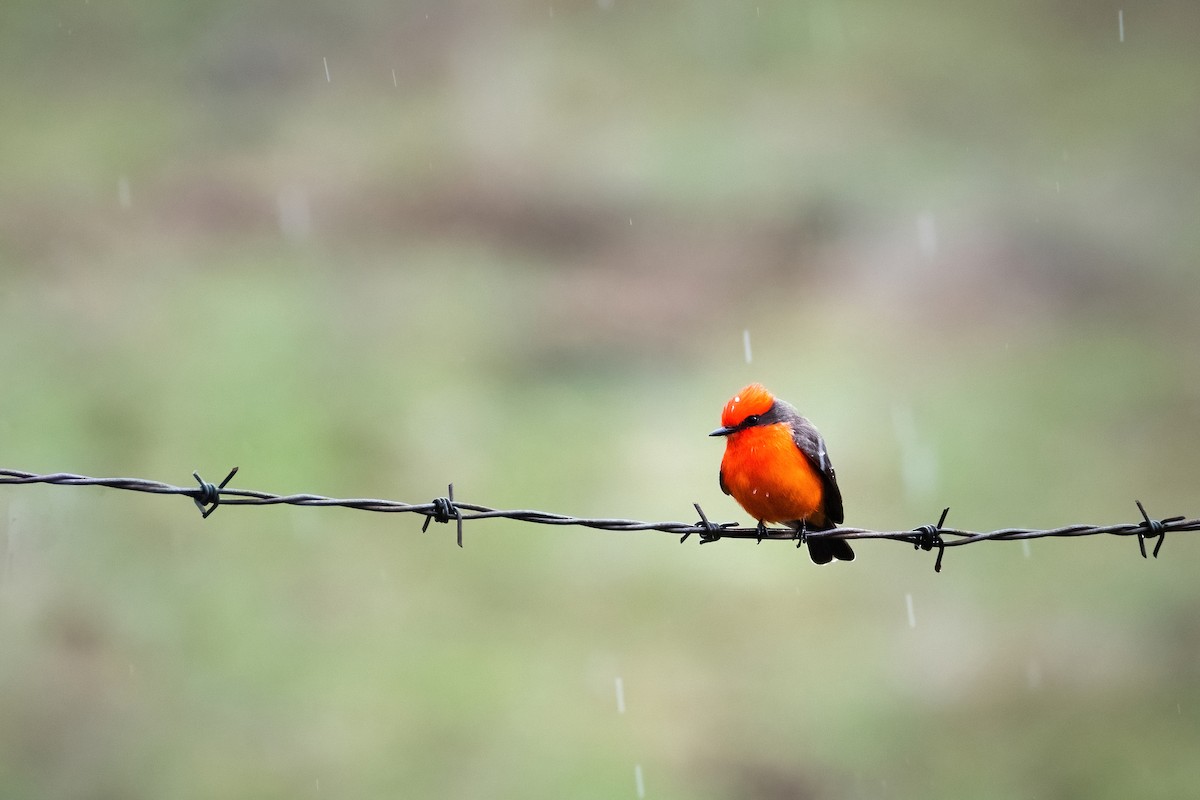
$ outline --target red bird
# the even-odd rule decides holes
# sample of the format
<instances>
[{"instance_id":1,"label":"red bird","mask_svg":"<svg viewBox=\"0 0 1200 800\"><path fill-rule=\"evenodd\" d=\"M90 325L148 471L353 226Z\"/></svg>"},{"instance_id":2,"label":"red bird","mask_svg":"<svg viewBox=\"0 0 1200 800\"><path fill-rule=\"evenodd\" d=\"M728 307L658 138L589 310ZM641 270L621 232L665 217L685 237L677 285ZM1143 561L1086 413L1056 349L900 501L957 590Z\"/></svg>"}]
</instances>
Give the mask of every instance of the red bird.
<instances>
[{"instance_id":1,"label":"red bird","mask_svg":"<svg viewBox=\"0 0 1200 800\"><path fill-rule=\"evenodd\" d=\"M761 534L767 522L780 522L801 532L830 530L843 521L842 498L823 438L813 425L788 402L775 398L762 384L747 385L725 405L721 418L722 426L708 435L726 437L726 447L719 474L720 487L725 494L731 495L758 523ZM834 559L849 561L854 560L854 553L846 539L807 539L810 557L815 563L824 564Z\"/></svg>"}]
</instances>

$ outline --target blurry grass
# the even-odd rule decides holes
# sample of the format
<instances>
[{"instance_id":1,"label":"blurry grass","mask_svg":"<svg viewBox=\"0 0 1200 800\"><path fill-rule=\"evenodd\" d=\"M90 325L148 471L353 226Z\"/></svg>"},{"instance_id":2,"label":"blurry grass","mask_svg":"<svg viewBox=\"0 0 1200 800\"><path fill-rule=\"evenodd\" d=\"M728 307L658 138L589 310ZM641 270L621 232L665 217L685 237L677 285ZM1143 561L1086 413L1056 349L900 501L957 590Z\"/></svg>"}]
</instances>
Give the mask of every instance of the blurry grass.
<instances>
[{"instance_id":1,"label":"blurry grass","mask_svg":"<svg viewBox=\"0 0 1200 800\"><path fill-rule=\"evenodd\" d=\"M1127 14L1129 41L1117 47L1115 13L1019 5L980 16L934 4L758 4L711 10L579 3L485 11L450 5L363 6L307 17L207 4L189 14L127 6L5 9L8 124L0 201L0 429L6 466L188 481L193 467L212 480L237 463L241 487L426 500L454 481L461 499L570 513L690 520L695 500L716 520L744 517L715 484L721 444L705 437L728 394L755 378L802 406L828 437L852 524L892 528L929 523L946 504L957 527L1135 520L1135 496L1159 516L1193 512L1196 436L1194 217L1190 92L1175 80L1195 63L1173 8ZM863 543L853 568L817 570L787 545L679 544L671 536L536 528L499 520L468 526L463 551L441 525L421 536L417 518L319 509L222 509L205 522L185 500L52 486L0 492L0 782L9 796L632 796L639 763L651 797L1180 796L1196 785L1195 542L1174 535L1159 560L1142 562L1131 539L981 545L951 550L936 577L930 555L888 543ZM288 190L310 203L312 229L281 237L277 205ZM941 249L922 254L913 227L920 213L937 221ZM932 460L932 481L905 483L914 444ZM754 365L742 363L741 330L751 331ZM132 206L117 203L119 177L130 178ZM615 677L626 685L627 713L616 713Z\"/></svg>"},{"instance_id":2,"label":"blurry grass","mask_svg":"<svg viewBox=\"0 0 1200 800\"><path fill-rule=\"evenodd\" d=\"M11 496L6 675L25 686L7 699L8 747L44 747L62 780L95 781L98 762L142 765L165 794L344 792L363 795L427 785L478 796L499 780L517 794L533 780L545 791L623 793L635 760L653 776L718 773L711 796L747 791L801 751L806 765L770 778L855 795L907 771L939 740L938 724L957 730L977 717L961 707L1025 685L1030 660L1039 660L1043 685L1078 685L1082 662L1101 669L1103 692L1128 691L1179 631L1169 627L1127 640L1141 616L1126 595L1181 620L1196 606L1187 573L1192 542L1173 536L1163 562L1143 564L1132 542L1035 542L1029 562L1015 545L982 545L949 553L946 573L934 579L930 557L888 544L862 545L854 571L814 571L790 547L725 544L681 548L671 537L532 529L505 521L468 527L466 550L456 551L445 528L419 537L416 521L330 510L224 509L204 523L184 501L48 488ZM714 486L719 447L705 437L723 397L749 369L633 374L530 374L521 345L529 320L496 316L514 297L471 289L480 283L460 251L425 286L418 271L333 279L330 267L257 255L252 271L214 262L97 307L111 339L67 345L10 338L10 354L36 346L43 359L10 359L9 381L30 391L5 439L16 462L182 480L193 465L211 475L240 462L244 486L423 499L454 479L466 499L573 512L687 519L694 499L719 519L743 516ZM1042 330L976 358L984 344L918 338L920 363L893 350L862 362L863 335L828 337L820 350L797 355L805 373L839 377L775 387L805 402L836 447L852 521L883 526L924 523L947 501L960 525L1055 524L1088 515L1133 519L1127 463L1103 459L1110 449L1075 412L1082 405L1103 429L1178 389L1171 359L1084 327ZM906 506L899 489L890 406L907 401L946 470L929 507ZM1050 734L1080 708L1104 708L1104 697L1067 693L1040 709ZM1084 636L1070 652L1028 637L1029 620L1054 624ZM801 341L813 317L754 328L757 342ZM1160 705L1193 697L1188 668L1161 674ZM437 291L480 310L450 320L424 299ZM1072 731L1080 757L1109 747L1100 731ZM976 745L986 750L1019 733L1001 717ZM128 732L105 738L70 720L82 712ZM619 673L630 690L628 718L616 716L611 683ZM115 795L148 787L116 769L107 778ZM1090 576L1066 594L1058 586L1066 563ZM63 331L84 296L60 295ZM41 405L64 373L80 388ZM919 626L907 631L903 594L914 592ZM1129 363L1141 370L1111 388L1104 376ZM1037 765L1036 752L1004 750L1012 764ZM47 319L17 292L12 311ZM1023 431L1012 424L1035 413L1047 422ZM62 725L77 729L88 745L61 738ZM782 373L769 346L760 369ZM15 337L34 325L8 314ZM997 779L997 797L1024 784ZM67 504L49 520L35 510ZM1077 774L1072 786L1102 786ZM1139 476L1158 461L1147 451ZM701 791L685 779L680 795Z\"/></svg>"}]
</instances>

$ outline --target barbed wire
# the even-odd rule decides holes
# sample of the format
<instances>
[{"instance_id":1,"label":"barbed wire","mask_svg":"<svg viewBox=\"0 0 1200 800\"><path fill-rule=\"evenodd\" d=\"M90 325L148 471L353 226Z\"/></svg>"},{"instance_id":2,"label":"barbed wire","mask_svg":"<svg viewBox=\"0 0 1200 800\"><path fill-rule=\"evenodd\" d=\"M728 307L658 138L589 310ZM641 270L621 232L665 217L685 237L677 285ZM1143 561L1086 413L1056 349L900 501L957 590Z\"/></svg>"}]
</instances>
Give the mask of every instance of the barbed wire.
<instances>
[{"instance_id":1,"label":"barbed wire","mask_svg":"<svg viewBox=\"0 0 1200 800\"><path fill-rule=\"evenodd\" d=\"M338 507L384 513L413 513L425 516L422 532L433 522L456 522L457 544L463 546L463 522L499 518L544 525L577 526L606 531L658 531L680 536L681 544L695 533L701 545L725 539L785 540L800 546L807 540L827 538L848 539L883 539L903 542L926 551L938 550L934 569L940 573L945 549L986 541L1010 541L1042 538L1105 535L1136 537L1142 558L1147 558L1146 540L1157 540L1151 554L1157 559L1168 532L1200 531L1200 519L1177 516L1159 520L1150 517L1140 501L1135 501L1142 521L1101 525L1077 524L1049 529L1005 528L982 533L943 527L950 508L943 509L938 522L907 530L882 531L849 527L800 532L790 528L739 527L737 522L712 523L697 502L692 505L700 518L696 523L674 522L648 522L616 518L584 518L533 510L502 510L454 500L454 484L449 485L447 496L416 504L373 498L335 498L314 494L279 495L263 491L227 487L239 470L235 466L219 484L208 483L193 471L197 486L180 486L139 478L99 478L64 472L41 474L0 468L0 485L50 484L64 486L94 486L146 493L190 497L205 519L221 506L291 505L309 507Z\"/></svg>"}]
</instances>

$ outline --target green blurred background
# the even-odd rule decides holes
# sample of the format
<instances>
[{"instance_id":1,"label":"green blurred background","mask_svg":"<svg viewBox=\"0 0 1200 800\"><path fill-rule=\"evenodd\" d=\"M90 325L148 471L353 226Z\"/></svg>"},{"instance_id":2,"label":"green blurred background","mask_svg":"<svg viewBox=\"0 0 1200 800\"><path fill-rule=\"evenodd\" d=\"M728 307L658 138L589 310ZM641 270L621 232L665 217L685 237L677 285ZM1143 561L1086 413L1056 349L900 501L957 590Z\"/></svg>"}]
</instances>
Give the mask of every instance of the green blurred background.
<instances>
[{"instance_id":1,"label":"green blurred background","mask_svg":"<svg viewBox=\"0 0 1200 800\"><path fill-rule=\"evenodd\" d=\"M715 483L722 443L705 437L736 388L758 379L809 414L829 440L852 525L896 530L934 521L945 504L956 528L1135 521L1137 497L1156 515L1199 514L1200 10L1192 3L594 2L51 2L0 6L0 467L189 481L241 466L235 487L428 502L452 480L462 501L573 514L692 521L695 501L717 520L746 520ZM617 534L493 521L470 524L460 551L450 528L342 509L223 508L205 522L184 499L46 486L0 487L0 785L4 798L637 797L662 798L1176 798L1200 791L1200 541L1172 535L1158 560L1142 561L1131 538L985 544L949 551L939 576L931 555L889 542L860 543L856 563L820 569L786 544L727 541L701 547L658 533Z\"/></svg>"}]
</instances>

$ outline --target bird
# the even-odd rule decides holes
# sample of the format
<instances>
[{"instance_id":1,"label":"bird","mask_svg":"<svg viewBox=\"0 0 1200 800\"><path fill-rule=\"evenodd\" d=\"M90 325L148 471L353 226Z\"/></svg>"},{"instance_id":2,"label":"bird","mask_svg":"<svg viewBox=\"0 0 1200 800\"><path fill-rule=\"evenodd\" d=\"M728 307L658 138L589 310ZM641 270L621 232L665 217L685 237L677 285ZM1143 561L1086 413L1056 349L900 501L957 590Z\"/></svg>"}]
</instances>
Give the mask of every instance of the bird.
<instances>
[{"instance_id":1,"label":"bird","mask_svg":"<svg viewBox=\"0 0 1200 800\"><path fill-rule=\"evenodd\" d=\"M802 540L806 540L810 557L816 564L826 564L834 560L853 561L854 553L847 540L830 538L804 539L807 532L833 529L844 520L843 500L824 439L811 422L800 414L790 403L776 397L761 384L753 383L743 388L725 404L721 418L722 426L710 432L710 436L726 438L726 446L719 472L719 485L724 493L731 496L757 521L760 542L767 522L782 523L798 531Z\"/></svg>"}]
</instances>

